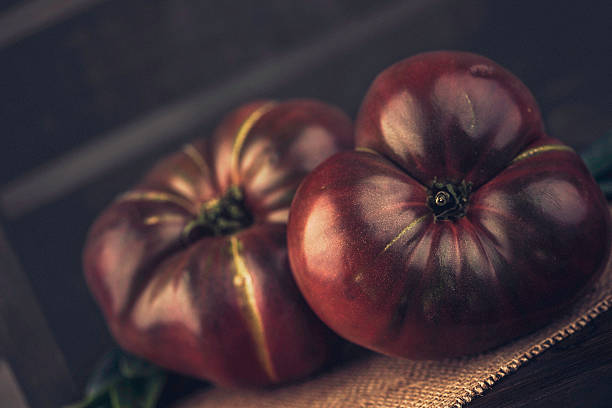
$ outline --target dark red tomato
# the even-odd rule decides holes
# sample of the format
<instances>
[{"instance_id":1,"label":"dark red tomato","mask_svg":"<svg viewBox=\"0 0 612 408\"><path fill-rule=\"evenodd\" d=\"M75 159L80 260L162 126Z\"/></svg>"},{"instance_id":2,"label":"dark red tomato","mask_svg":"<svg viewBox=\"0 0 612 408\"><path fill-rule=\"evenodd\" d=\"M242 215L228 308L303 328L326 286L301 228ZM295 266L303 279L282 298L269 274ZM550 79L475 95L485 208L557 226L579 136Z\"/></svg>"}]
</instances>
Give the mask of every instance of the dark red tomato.
<instances>
[{"instance_id":1,"label":"dark red tomato","mask_svg":"<svg viewBox=\"0 0 612 408\"><path fill-rule=\"evenodd\" d=\"M308 308L295 285L290 271L286 245L286 225L290 202L303 177L331 154L352 147L352 125L347 116L335 108L315 101L299 100L279 104L263 101L246 105L228 115L211 138L191 144L160 162L134 189L118 197L102 214L91 228L84 252L84 268L88 283L103 312L112 333L121 346L131 352L169 369L224 385L261 385L281 382L304 376L321 366L332 352L333 336Z\"/></svg>"},{"instance_id":2,"label":"dark red tomato","mask_svg":"<svg viewBox=\"0 0 612 408\"><path fill-rule=\"evenodd\" d=\"M298 286L315 312L332 329L349 340L386 354L414 358L439 358L483 351L541 326L571 303L601 273L610 249L610 218L604 197L577 154L570 148L545 134L534 97L517 78L489 59L468 53L437 52L418 55L391 66L377 77L363 102L356 125L357 150L332 156L305 179L293 200L288 228L289 255Z\"/></svg>"}]
</instances>

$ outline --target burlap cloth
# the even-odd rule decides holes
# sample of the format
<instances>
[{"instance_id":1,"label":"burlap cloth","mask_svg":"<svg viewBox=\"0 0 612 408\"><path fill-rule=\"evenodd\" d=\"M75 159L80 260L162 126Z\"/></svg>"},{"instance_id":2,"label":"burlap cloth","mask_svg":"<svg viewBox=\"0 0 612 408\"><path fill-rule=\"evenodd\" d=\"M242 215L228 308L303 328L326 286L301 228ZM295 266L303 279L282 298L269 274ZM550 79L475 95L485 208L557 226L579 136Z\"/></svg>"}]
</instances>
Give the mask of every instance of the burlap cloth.
<instances>
[{"instance_id":1,"label":"burlap cloth","mask_svg":"<svg viewBox=\"0 0 612 408\"><path fill-rule=\"evenodd\" d=\"M416 361L392 358L373 354L361 359L346 363L306 381L270 390L241 390L211 389L179 404L179 408L270 407L294 408L317 407L464 407L475 397L484 393L503 377L514 372L530 360L581 329L594 319L612 307L612 259L597 284L588 292L562 317L539 331L485 354L464 358L439 361Z\"/></svg>"}]
</instances>

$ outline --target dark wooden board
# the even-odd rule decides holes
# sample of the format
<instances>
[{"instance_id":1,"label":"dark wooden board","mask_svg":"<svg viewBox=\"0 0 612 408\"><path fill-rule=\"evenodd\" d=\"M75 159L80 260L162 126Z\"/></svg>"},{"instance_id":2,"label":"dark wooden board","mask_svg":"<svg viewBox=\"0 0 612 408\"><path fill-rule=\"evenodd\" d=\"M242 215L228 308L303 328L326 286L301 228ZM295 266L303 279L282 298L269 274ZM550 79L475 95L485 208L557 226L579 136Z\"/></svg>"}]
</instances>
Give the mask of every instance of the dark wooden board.
<instances>
[{"instance_id":1,"label":"dark wooden board","mask_svg":"<svg viewBox=\"0 0 612 408\"><path fill-rule=\"evenodd\" d=\"M375 8L377 3L363 0L318 0L306 2L265 1L259 2L203 2L194 0L173 2L140 0L127 2L114 0L101 3L74 17L0 50L0 82L3 96L0 100L0 115L4 136L4 148L0 154L0 183L6 182L33 166L58 155L160 105L175 101L203 88L211 87L252 64L292 49Z\"/></svg>"},{"instance_id":2,"label":"dark wooden board","mask_svg":"<svg viewBox=\"0 0 612 408\"><path fill-rule=\"evenodd\" d=\"M612 395L612 313L608 312L589 324L586 328L555 346L521 368L515 373L504 378L489 391L469 404L469 408L536 408L560 407L569 408L606 408L611 406L610 396Z\"/></svg>"},{"instance_id":3,"label":"dark wooden board","mask_svg":"<svg viewBox=\"0 0 612 408\"><path fill-rule=\"evenodd\" d=\"M0 360L6 359L22 388L28 391L28 398L32 406L53 408L77 395L77 390L55 339L47 324L27 278L23 272L2 230L0 230ZM0 398L0 406L4 405Z\"/></svg>"}]
</instances>

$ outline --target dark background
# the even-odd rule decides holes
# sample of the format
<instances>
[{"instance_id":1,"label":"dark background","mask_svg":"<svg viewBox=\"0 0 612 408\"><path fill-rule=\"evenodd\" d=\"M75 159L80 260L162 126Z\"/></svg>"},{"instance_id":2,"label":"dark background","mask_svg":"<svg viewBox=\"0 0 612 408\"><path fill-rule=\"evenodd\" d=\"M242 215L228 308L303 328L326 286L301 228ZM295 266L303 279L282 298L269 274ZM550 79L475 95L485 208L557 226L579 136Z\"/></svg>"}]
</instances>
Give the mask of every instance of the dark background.
<instances>
[{"instance_id":1,"label":"dark background","mask_svg":"<svg viewBox=\"0 0 612 408\"><path fill-rule=\"evenodd\" d=\"M206 137L224 112L251 98L315 97L340 106L354 117L364 93L376 74L393 62L424 50L456 49L482 53L506 67L524 81L539 101L548 131L579 150L612 128L612 27L610 2L397 0L222 1L12 0L0 3L0 287L0 359L7 360L31 407L52 407L75 400L95 362L113 344L101 316L87 290L81 273L80 255L88 225L115 195L132 185L155 160L195 137Z\"/></svg>"}]
</instances>

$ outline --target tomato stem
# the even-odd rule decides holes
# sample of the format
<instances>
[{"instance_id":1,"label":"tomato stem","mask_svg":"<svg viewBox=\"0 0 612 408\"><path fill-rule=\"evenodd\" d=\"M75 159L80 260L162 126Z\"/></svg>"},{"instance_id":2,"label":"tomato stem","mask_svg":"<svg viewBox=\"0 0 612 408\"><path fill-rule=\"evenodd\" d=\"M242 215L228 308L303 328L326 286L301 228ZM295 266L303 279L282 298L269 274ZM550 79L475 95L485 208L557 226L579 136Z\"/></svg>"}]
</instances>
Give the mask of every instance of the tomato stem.
<instances>
[{"instance_id":1,"label":"tomato stem","mask_svg":"<svg viewBox=\"0 0 612 408\"><path fill-rule=\"evenodd\" d=\"M427 200L427 204L434 214L434 221L445 220L455 221L464 216L466 212L468 202L472 187L472 183L464 181L458 184L450 182L440 182L434 179L428 193Z\"/></svg>"},{"instance_id":2,"label":"tomato stem","mask_svg":"<svg viewBox=\"0 0 612 408\"><path fill-rule=\"evenodd\" d=\"M187 224L183 231L183 242L187 245L207 236L214 236L229 235L234 233L249 226L253 223L253 218L245 206L243 193L238 186L231 186L223 196L209 201L204 204L198 217Z\"/></svg>"}]
</instances>

